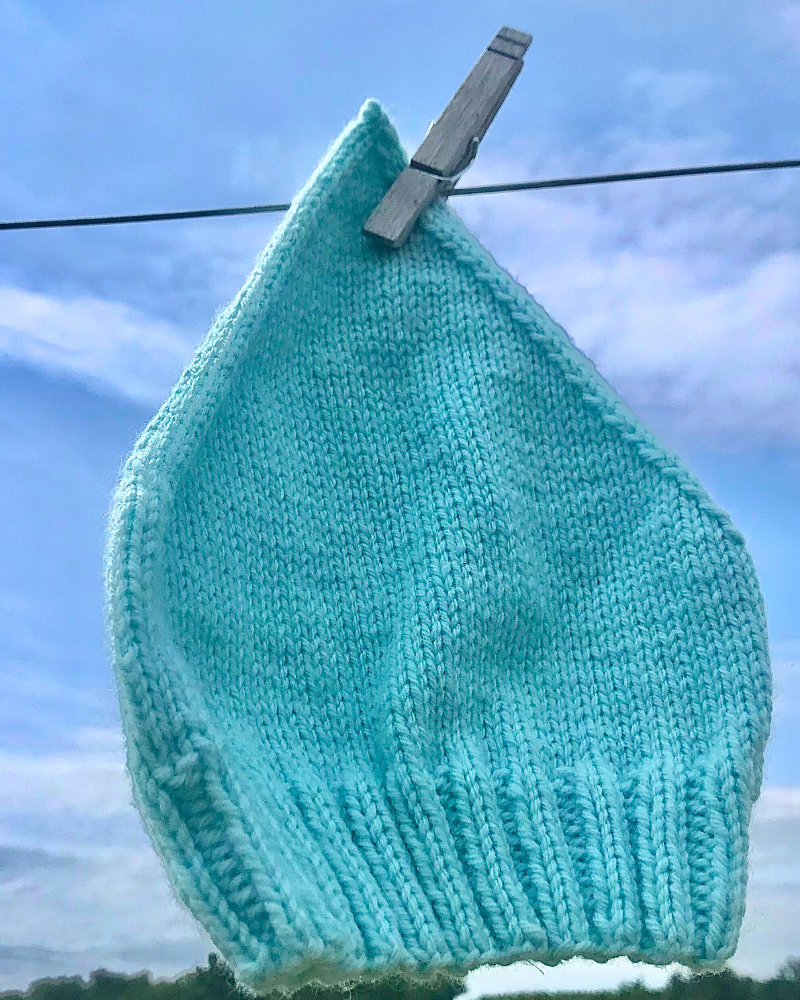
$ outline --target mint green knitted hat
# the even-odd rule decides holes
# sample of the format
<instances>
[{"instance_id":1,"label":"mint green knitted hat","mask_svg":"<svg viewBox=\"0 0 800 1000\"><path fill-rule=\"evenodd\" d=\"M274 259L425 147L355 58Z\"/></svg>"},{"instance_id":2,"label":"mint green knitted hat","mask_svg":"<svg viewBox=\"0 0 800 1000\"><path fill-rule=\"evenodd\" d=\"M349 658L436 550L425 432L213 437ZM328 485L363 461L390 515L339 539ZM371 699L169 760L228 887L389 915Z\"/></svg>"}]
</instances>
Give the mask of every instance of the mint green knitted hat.
<instances>
[{"instance_id":1,"label":"mint green knitted hat","mask_svg":"<svg viewBox=\"0 0 800 1000\"><path fill-rule=\"evenodd\" d=\"M551 965L575 956L718 968L736 947L744 910L751 808L759 793L771 711L771 677L763 600L744 538L685 466L629 410L565 333L478 243L445 201L429 207L402 248L387 249L362 232L362 225L408 160L380 104L370 100L335 142L289 210L240 293L216 321L168 398L137 439L112 497L105 562L107 636L121 708L134 800L176 893L244 983L255 992L380 979L396 973L421 982L527 959Z\"/></svg>"}]
</instances>

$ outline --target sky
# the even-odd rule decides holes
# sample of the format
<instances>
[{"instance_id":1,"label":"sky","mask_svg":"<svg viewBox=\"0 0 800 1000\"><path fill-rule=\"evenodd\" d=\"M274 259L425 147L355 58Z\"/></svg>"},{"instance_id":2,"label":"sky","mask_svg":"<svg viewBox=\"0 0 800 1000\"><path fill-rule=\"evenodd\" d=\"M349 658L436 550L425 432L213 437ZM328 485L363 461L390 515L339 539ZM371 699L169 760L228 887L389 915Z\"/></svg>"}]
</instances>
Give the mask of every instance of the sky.
<instances>
[{"instance_id":1,"label":"sky","mask_svg":"<svg viewBox=\"0 0 800 1000\"><path fill-rule=\"evenodd\" d=\"M411 155L497 30L505 23L533 35L523 70L486 136L462 186L635 170L800 157L800 3L783 0L473 2L236 3L6 0L0 7L0 220L162 211L290 201L367 97L382 103ZM37 976L84 974L97 967L171 977L204 961L213 944L173 895L129 796L115 688L103 644L101 562L106 513L117 472L141 430L166 398L219 312L239 290L281 216L265 216L0 233L0 808L0 989L22 989ZM452 198L449 203L500 264L528 289L667 447L677 451L745 535L765 595L773 666L775 705L762 794L754 811L747 912L733 968L760 978L800 951L800 317L800 170L782 170ZM555 969L478 969L467 978L468 998L514 990L611 987L638 978L658 986L674 971L619 960L603 966L575 959Z\"/></svg>"}]
</instances>

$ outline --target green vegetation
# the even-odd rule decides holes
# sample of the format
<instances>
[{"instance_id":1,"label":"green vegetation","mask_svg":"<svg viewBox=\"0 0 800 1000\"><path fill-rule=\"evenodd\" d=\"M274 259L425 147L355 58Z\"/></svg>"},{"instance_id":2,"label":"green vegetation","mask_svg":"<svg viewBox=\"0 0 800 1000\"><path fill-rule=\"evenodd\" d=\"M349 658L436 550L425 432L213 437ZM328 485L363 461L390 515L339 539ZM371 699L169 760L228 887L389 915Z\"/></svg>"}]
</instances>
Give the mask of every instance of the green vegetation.
<instances>
[{"instance_id":1,"label":"green vegetation","mask_svg":"<svg viewBox=\"0 0 800 1000\"><path fill-rule=\"evenodd\" d=\"M26 992L16 991L0 992L0 1000L251 1000L255 995L236 984L232 972L225 962L212 952L208 957L208 967L199 968L172 981L163 980L152 982L152 973L144 972L132 976L99 969L91 973L88 984L79 976L40 979L31 983ZM424 1000L452 1000L466 991L465 978L443 977L437 984L425 987L411 985L398 978L388 979L378 985L355 985L349 989L307 987L291 995L291 1000ZM270 1000L284 1000L284 994L277 992L268 995Z\"/></svg>"},{"instance_id":2,"label":"green vegetation","mask_svg":"<svg viewBox=\"0 0 800 1000\"><path fill-rule=\"evenodd\" d=\"M210 953L206 968L199 967L173 981L161 980L154 982L149 971L133 975L113 973L101 968L91 973L88 984L79 976L35 980L25 992L15 991L0 992L0 1000L246 1000L254 995L236 986L231 970L215 953ZM713 1000L800 1000L800 958L793 958L785 963L774 978L764 981L741 977L728 968L719 974L696 975L690 978L674 975L666 986L659 990L649 989L639 982L611 991L569 994L528 993L515 995L515 1000L543 1000L547 996L563 1000ZM453 1000L466 991L466 978L443 977L439 984L424 987L407 983L398 978L388 979L378 985L356 985L347 990L308 987L292 995L292 1000L408 1000ZM270 1000L284 1000L281 993L273 993Z\"/></svg>"}]
</instances>

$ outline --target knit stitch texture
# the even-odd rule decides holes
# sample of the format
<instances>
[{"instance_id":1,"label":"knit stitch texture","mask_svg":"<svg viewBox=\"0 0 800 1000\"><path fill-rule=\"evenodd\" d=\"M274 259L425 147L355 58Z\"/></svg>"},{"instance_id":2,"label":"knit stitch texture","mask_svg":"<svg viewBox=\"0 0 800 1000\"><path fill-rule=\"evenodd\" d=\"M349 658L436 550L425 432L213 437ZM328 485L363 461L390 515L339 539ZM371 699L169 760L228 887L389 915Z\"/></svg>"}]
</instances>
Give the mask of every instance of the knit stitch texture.
<instances>
[{"instance_id":1,"label":"knit stitch texture","mask_svg":"<svg viewBox=\"0 0 800 1000\"><path fill-rule=\"evenodd\" d=\"M745 906L750 810L760 791L772 698L765 610L743 535L677 456L666 450L551 318L477 242L445 201L426 210L403 248L387 249L362 232L364 221L409 161L380 104L369 99L329 150L277 229L242 290L219 316L164 404L139 435L114 487L105 555L107 643L119 697L134 801L178 898L204 927L241 982L256 992L402 975L418 981L526 959L552 965L575 956L718 968L735 950Z\"/></svg>"}]
</instances>

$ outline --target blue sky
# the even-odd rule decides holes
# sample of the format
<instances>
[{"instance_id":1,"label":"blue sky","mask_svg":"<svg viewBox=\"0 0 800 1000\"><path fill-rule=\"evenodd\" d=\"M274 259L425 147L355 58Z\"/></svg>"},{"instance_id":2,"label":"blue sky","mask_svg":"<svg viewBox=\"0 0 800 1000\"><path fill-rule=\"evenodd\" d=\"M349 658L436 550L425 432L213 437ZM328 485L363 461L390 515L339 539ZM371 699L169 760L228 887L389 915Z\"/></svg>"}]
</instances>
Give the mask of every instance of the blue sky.
<instances>
[{"instance_id":1,"label":"blue sky","mask_svg":"<svg viewBox=\"0 0 800 1000\"><path fill-rule=\"evenodd\" d=\"M9 0L0 7L0 100L5 130L0 152L0 219L142 212L290 200L367 97L381 101L411 154L497 29L505 23L534 35L523 71L489 131L464 185L605 172L800 156L800 3L782 0L514 3L286 3L26 2ZM280 215L0 234L0 619L0 989L23 988L34 977L109 968L170 976L203 961L212 943L175 901L128 796L114 684L102 640L101 557L105 515L119 465L204 338L214 316L240 288ZM800 619L800 171L777 171L451 199L450 203L486 247L565 328L629 405L682 457L744 532L765 594L774 664L775 712L763 793L754 818L748 911L734 967L760 977L800 950ZM472 996L511 989L591 987L637 977L659 984L670 973L621 961L603 967L577 960L554 970L478 970L467 980Z\"/></svg>"}]
</instances>

